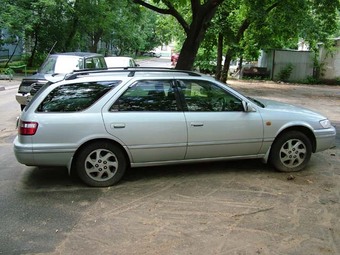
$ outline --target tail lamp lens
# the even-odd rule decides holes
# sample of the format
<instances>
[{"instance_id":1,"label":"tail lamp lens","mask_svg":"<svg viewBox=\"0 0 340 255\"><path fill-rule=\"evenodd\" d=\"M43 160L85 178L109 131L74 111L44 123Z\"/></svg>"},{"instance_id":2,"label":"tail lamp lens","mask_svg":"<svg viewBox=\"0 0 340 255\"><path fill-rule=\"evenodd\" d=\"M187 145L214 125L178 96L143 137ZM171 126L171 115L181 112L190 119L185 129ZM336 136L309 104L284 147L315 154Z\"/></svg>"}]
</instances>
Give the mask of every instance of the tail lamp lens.
<instances>
[{"instance_id":1,"label":"tail lamp lens","mask_svg":"<svg viewBox=\"0 0 340 255\"><path fill-rule=\"evenodd\" d=\"M20 135L34 135L36 132L38 128L38 123L36 122L32 122L22 121L20 120L19 124L19 128L18 130Z\"/></svg>"}]
</instances>

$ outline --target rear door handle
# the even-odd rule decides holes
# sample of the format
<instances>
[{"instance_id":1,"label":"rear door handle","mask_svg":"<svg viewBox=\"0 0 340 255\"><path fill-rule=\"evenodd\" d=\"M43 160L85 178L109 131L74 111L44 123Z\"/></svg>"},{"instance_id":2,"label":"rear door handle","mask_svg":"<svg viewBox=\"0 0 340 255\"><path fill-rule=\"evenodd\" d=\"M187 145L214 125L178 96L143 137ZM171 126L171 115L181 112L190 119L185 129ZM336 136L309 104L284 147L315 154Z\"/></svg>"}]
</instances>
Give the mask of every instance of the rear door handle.
<instances>
[{"instance_id":1,"label":"rear door handle","mask_svg":"<svg viewBox=\"0 0 340 255\"><path fill-rule=\"evenodd\" d=\"M123 123L115 123L117 124L112 124L110 125L111 129L116 129L125 128L125 124Z\"/></svg>"},{"instance_id":2,"label":"rear door handle","mask_svg":"<svg viewBox=\"0 0 340 255\"><path fill-rule=\"evenodd\" d=\"M200 127L205 125L201 122L191 122L190 126L191 125L193 127Z\"/></svg>"}]
</instances>

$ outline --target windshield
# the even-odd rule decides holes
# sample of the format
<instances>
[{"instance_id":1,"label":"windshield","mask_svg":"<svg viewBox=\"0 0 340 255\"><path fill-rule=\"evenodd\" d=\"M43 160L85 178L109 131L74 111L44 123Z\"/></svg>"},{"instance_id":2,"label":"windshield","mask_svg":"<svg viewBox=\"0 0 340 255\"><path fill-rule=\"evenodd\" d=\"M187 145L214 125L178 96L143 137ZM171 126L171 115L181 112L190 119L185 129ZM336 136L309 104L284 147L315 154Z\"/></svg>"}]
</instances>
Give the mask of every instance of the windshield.
<instances>
[{"instance_id":1,"label":"windshield","mask_svg":"<svg viewBox=\"0 0 340 255\"><path fill-rule=\"evenodd\" d=\"M44 74L65 73L69 73L75 70L83 69L84 68L83 63L83 61L81 57L73 56L53 56L53 55L48 57L48 58L39 69L39 73Z\"/></svg>"},{"instance_id":2,"label":"windshield","mask_svg":"<svg viewBox=\"0 0 340 255\"><path fill-rule=\"evenodd\" d=\"M265 108L265 105L258 100L255 99L251 97L247 97L247 98L257 105L263 108Z\"/></svg>"}]
</instances>

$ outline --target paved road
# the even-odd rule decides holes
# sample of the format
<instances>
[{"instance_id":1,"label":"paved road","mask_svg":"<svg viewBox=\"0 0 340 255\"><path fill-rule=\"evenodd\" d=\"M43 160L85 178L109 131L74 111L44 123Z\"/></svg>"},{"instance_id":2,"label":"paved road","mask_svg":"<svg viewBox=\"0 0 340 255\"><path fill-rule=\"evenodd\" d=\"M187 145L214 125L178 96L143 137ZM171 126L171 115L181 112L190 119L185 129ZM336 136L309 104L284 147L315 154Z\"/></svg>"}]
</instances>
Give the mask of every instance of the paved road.
<instances>
[{"instance_id":1,"label":"paved road","mask_svg":"<svg viewBox=\"0 0 340 255\"><path fill-rule=\"evenodd\" d=\"M108 188L88 188L77 180L69 177L64 168L37 168L23 166L16 162L12 150L12 142L16 131L13 125L20 108L14 100L16 89L14 85L6 86L6 90L0 92L1 126L0 155L0 254L116 254L199 254L281 254L336 255L340 253L340 152L338 148L313 155L311 162L305 171L292 174L280 173L256 160L161 167L142 168L130 170L119 185ZM300 86L290 86L292 92L301 94L301 101L308 107L316 99L321 111L329 111L321 106L337 103L336 91L334 101L324 97L313 98L305 88ZM255 88L254 84L234 84L245 91L259 95L280 98L280 90L263 85ZM340 121L339 115L334 114L334 120ZM291 100L284 95L281 100Z\"/></svg>"},{"instance_id":2,"label":"paved road","mask_svg":"<svg viewBox=\"0 0 340 255\"><path fill-rule=\"evenodd\" d=\"M20 113L19 106L14 98L20 79L11 82L0 81L0 86L4 86L5 90L0 91L1 126L0 141L0 210L1 214L0 221L0 254L34 254L53 251L57 243L61 242L65 237L65 233L69 232L77 222L82 215L82 212L87 208L102 194L102 190L92 190L72 180L68 177L66 169L40 169L27 167L17 163L12 150L12 142L16 134L15 124L16 118Z\"/></svg>"}]
</instances>

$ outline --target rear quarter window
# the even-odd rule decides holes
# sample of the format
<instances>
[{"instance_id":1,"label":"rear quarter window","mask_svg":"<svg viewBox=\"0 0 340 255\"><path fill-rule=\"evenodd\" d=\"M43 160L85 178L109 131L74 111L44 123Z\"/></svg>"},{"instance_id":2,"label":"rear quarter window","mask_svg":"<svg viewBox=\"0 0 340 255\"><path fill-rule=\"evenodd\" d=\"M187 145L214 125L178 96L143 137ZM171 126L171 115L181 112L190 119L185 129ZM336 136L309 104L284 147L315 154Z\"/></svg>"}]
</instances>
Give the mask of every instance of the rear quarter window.
<instances>
[{"instance_id":1,"label":"rear quarter window","mask_svg":"<svg viewBox=\"0 0 340 255\"><path fill-rule=\"evenodd\" d=\"M41 103L36 111L40 112L76 112L84 110L92 105L97 101L110 90L122 82L120 81L107 81L103 82L97 82L79 83L63 85L60 86L51 91Z\"/></svg>"}]
</instances>

